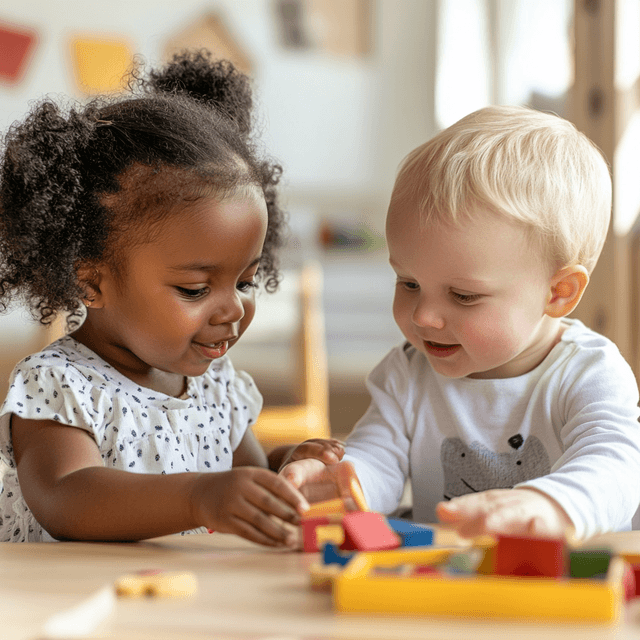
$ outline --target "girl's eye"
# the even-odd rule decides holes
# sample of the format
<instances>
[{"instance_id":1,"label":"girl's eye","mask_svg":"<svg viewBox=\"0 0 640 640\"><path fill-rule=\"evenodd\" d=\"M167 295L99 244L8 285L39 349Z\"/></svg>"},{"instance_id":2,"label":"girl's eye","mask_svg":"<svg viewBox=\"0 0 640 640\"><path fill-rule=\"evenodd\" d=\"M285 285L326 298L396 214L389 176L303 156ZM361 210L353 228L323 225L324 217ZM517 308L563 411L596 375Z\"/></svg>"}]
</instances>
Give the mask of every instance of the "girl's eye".
<instances>
[{"instance_id":1,"label":"girl's eye","mask_svg":"<svg viewBox=\"0 0 640 640\"><path fill-rule=\"evenodd\" d=\"M451 291L451 295L453 296L455 300L462 304L470 304L479 300L482 296L479 294L464 294L453 291Z\"/></svg>"},{"instance_id":2,"label":"girl's eye","mask_svg":"<svg viewBox=\"0 0 640 640\"><path fill-rule=\"evenodd\" d=\"M250 281L242 281L238 283L237 288L241 292L245 293L251 290L251 289L255 289L258 288L258 284L256 281L252 280Z\"/></svg>"},{"instance_id":3,"label":"girl's eye","mask_svg":"<svg viewBox=\"0 0 640 640\"><path fill-rule=\"evenodd\" d=\"M206 295L209 291L208 287L203 287L195 289L191 289L178 286L176 288L179 293L185 298L191 300L198 299Z\"/></svg>"}]
</instances>

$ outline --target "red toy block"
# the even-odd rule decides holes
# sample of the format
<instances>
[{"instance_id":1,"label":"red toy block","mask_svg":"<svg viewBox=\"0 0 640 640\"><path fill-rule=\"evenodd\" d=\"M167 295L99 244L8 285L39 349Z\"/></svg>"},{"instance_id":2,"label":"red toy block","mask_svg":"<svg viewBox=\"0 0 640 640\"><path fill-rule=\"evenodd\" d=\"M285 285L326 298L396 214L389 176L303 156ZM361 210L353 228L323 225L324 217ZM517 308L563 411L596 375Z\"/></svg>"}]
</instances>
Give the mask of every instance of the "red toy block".
<instances>
[{"instance_id":1,"label":"red toy block","mask_svg":"<svg viewBox=\"0 0 640 640\"><path fill-rule=\"evenodd\" d=\"M302 518L300 526L302 531L303 550L306 552L315 552L320 550L318 543L317 528L321 526L326 526L340 523L343 516L341 515L331 515L308 518Z\"/></svg>"},{"instance_id":2,"label":"red toy block","mask_svg":"<svg viewBox=\"0 0 640 640\"><path fill-rule=\"evenodd\" d=\"M340 548L344 550L373 551L391 549L401 546L402 540L389 525L381 513L367 511L358 511L345 514L342 519L342 524L345 534L345 539Z\"/></svg>"},{"instance_id":3,"label":"red toy block","mask_svg":"<svg viewBox=\"0 0 640 640\"><path fill-rule=\"evenodd\" d=\"M528 537L499 535L495 551L495 564L494 571L495 575L516 576L549 577L561 577L565 571L565 543L563 539L547 538L532 538Z\"/></svg>"},{"instance_id":4,"label":"red toy block","mask_svg":"<svg viewBox=\"0 0 640 640\"><path fill-rule=\"evenodd\" d=\"M631 565L631 569L634 575L634 593L632 594L630 599L636 597L640 596L640 564L633 563Z\"/></svg>"},{"instance_id":5,"label":"red toy block","mask_svg":"<svg viewBox=\"0 0 640 640\"><path fill-rule=\"evenodd\" d=\"M622 581L625 595L625 601L627 602L633 599L637 596L637 587L638 589L637 580L636 567L625 563L625 567Z\"/></svg>"}]
</instances>

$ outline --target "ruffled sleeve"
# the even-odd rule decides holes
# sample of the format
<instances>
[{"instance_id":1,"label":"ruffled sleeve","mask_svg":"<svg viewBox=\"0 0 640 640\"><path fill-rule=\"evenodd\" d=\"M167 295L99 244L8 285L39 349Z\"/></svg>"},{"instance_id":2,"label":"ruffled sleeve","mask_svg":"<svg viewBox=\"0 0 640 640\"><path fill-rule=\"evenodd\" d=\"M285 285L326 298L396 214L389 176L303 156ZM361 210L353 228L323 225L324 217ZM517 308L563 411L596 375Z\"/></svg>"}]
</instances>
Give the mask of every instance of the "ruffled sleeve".
<instances>
[{"instance_id":1,"label":"ruffled sleeve","mask_svg":"<svg viewBox=\"0 0 640 640\"><path fill-rule=\"evenodd\" d=\"M0 415L15 414L25 419L42 420L50 420L82 429L92 434L97 441L101 437L99 425L103 423L104 413L109 411L111 403L106 400L105 394L74 368L64 366L40 366L26 359L14 371L13 378L4 403L0 411Z\"/></svg>"}]
</instances>

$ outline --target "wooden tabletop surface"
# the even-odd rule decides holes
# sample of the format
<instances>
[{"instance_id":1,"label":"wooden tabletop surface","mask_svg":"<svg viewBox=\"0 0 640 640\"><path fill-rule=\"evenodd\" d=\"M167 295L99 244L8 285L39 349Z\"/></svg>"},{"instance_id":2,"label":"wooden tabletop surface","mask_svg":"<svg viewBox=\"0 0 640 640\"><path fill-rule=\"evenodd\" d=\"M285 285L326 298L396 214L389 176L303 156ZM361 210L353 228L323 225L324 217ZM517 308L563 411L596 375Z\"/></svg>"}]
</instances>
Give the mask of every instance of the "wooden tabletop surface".
<instances>
[{"instance_id":1,"label":"wooden tabletop surface","mask_svg":"<svg viewBox=\"0 0 640 640\"><path fill-rule=\"evenodd\" d=\"M467 640L591 640L640 638L640 599L626 608L625 619L614 627L487 620L341 614L333 611L330 594L310 590L308 568L320 555L269 549L254 545L234 535L171 536L138 543L58 543L0 544L0 639L5 640L43 640L47 638L98 638L104 640L316 640L328 639L363 640L445 640L463 638ZM148 598L115 600L112 595L114 581L124 574L151 569L191 571L198 575L198 593L185 599ZM640 532L610 535L602 539L619 551L640 553Z\"/></svg>"}]
</instances>

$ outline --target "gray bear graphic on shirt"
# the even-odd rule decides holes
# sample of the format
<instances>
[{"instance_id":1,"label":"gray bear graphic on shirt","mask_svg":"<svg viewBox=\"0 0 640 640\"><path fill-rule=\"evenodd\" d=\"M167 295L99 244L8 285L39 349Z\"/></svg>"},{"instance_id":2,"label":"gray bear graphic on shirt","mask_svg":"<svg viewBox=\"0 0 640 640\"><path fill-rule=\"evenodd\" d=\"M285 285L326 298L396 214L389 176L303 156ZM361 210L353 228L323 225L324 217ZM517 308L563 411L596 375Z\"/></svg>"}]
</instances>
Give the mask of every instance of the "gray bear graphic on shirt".
<instances>
[{"instance_id":1,"label":"gray bear graphic on shirt","mask_svg":"<svg viewBox=\"0 0 640 640\"><path fill-rule=\"evenodd\" d=\"M444 499L448 500L464 494L498 488L511 488L516 484L548 474L551 468L548 455L541 441L536 436L529 436L525 441L519 433L507 439L512 451L504 453L495 453L476 441L466 446L459 438L447 438L443 441L441 449L441 460L444 472Z\"/></svg>"}]
</instances>

